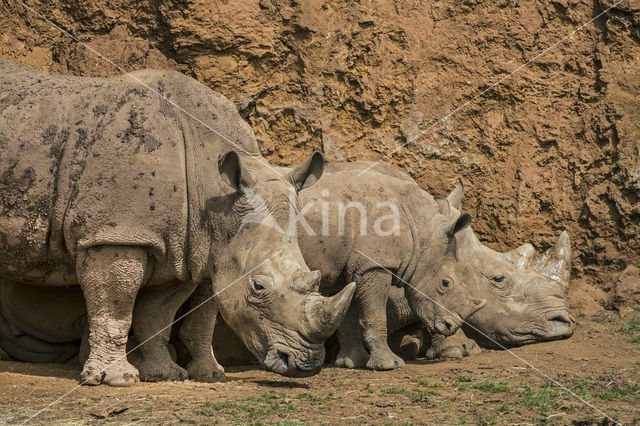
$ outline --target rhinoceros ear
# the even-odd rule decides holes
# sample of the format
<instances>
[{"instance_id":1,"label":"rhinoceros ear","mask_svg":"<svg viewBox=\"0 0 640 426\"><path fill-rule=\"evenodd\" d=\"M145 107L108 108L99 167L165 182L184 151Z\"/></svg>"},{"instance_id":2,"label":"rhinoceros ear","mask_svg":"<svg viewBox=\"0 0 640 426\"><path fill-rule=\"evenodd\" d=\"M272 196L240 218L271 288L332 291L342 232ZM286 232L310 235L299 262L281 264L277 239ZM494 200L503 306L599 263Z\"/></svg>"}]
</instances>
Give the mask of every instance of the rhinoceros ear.
<instances>
[{"instance_id":1,"label":"rhinoceros ear","mask_svg":"<svg viewBox=\"0 0 640 426\"><path fill-rule=\"evenodd\" d=\"M468 227L472 220L471 216L468 212L462 211L457 217L453 217L444 225L443 234L453 237L456 233L461 231ZM451 211L449 201L445 199L439 198L434 198L438 204L439 208L439 213L447 217L451 217Z\"/></svg>"},{"instance_id":2,"label":"rhinoceros ear","mask_svg":"<svg viewBox=\"0 0 640 426\"><path fill-rule=\"evenodd\" d=\"M464 196L464 184L461 178L459 178L459 183L457 187L447 196L447 200L449 201L450 205L458 210L461 210L462 201Z\"/></svg>"},{"instance_id":3,"label":"rhinoceros ear","mask_svg":"<svg viewBox=\"0 0 640 426\"><path fill-rule=\"evenodd\" d=\"M326 161L322 153L315 151L307 160L292 169L288 176L289 179L296 189L298 191L309 187L318 181L324 172Z\"/></svg>"},{"instance_id":4,"label":"rhinoceros ear","mask_svg":"<svg viewBox=\"0 0 640 426\"><path fill-rule=\"evenodd\" d=\"M241 170L240 158L235 151L230 151L219 156L218 161L218 168L220 176L224 182L236 190L240 192Z\"/></svg>"},{"instance_id":5,"label":"rhinoceros ear","mask_svg":"<svg viewBox=\"0 0 640 426\"><path fill-rule=\"evenodd\" d=\"M447 232L448 235L452 236L461 231L467 228L471 223L472 219L471 215L467 212L463 211L460 215L455 221Z\"/></svg>"}]
</instances>

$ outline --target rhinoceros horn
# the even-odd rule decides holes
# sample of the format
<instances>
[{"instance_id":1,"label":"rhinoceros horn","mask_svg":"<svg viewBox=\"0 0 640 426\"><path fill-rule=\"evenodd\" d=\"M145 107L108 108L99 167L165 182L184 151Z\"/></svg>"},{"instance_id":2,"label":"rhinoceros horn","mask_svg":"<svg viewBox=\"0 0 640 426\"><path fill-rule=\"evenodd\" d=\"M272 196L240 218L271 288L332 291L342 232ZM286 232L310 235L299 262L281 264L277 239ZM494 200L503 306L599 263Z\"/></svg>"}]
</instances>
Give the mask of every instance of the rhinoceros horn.
<instances>
[{"instance_id":1,"label":"rhinoceros horn","mask_svg":"<svg viewBox=\"0 0 640 426\"><path fill-rule=\"evenodd\" d=\"M563 230L554 247L551 248L544 253L538 265L537 269L545 275L561 283L565 289L567 288L570 274L571 263L571 252L569 234Z\"/></svg>"},{"instance_id":2,"label":"rhinoceros horn","mask_svg":"<svg viewBox=\"0 0 640 426\"><path fill-rule=\"evenodd\" d=\"M532 267L536 263L539 258L539 256L536 252L532 244L526 243L515 249L508 252L504 253L506 260L512 263L517 267L521 269Z\"/></svg>"},{"instance_id":3,"label":"rhinoceros horn","mask_svg":"<svg viewBox=\"0 0 640 426\"><path fill-rule=\"evenodd\" d=\"M346 314L349 307L355 291L356 285L353 281L345 287L337 294L331 297L324 297L318 294L313 294L308 296L305 305L306 321L308 325L309 338L314 341L323 341L330 337L337 329L342 322Z\"/></svg>"},{"instance_id":4,"label":"rhinoceros horn","mask_svg":"<svg viewBox=\"0 0 640 426\"><path fill-rule=\"evenodd\" d=\"M562 284L565 289L567 288L570 274L570 259L571 255L569 234L564 230L559 237L554 247L549 249L541 255L537 254L533 246L528 243L508 252L504 253L505 259L521 269L530 268L537 270Z\"/></svg>"}]
</instances>

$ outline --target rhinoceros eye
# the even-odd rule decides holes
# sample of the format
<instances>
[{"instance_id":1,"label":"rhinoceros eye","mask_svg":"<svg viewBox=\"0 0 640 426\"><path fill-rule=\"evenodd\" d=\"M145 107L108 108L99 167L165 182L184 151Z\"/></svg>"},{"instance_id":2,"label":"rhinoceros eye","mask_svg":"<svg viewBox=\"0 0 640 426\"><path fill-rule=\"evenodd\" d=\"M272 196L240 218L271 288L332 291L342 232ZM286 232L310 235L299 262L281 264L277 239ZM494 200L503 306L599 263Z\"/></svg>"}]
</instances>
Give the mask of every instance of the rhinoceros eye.
<instances>
[{"instance_id":1,"label":"rhinoceros eye","mask_svg":"<svg viewBox=\"0 0 640 426\"><path fill-rule=\"evenodd\" d=\"M449 291L453 286L453 281L449 278L443 278L440 282L438 286L438 291L443 294Z\"/></svg>"},{"instance_id":2,"label":"rhinoceros eye","mask_svg":"<svg viewBox=\"0 0 640 426\"><path fill-rule=\"evenodd\" d=\"M252 285L254 290L257 291L261 291L265 290L265 288L261 283L256 280L252 280Z\"/></svg>"},{"instance_id":3,"label":"rhinoceros eye","mask_svg":"<svg viewBox=\"0 0 640 426\"><path fill-rule=\"evenodd\" d=\"M496 283L500 283L504 281L505 277L503 276L495 276L497 277L493 277L492 280L493 281Z\"/></svg>"}]
</instances>

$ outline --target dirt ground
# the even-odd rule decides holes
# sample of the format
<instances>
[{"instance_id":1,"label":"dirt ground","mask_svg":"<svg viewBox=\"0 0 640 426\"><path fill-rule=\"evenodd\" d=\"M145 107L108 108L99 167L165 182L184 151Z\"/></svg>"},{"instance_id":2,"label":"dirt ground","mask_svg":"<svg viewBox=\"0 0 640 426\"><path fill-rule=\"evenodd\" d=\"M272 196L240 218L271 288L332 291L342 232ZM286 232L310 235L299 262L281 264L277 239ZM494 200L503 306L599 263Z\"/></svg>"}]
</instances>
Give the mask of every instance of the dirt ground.
<instances>
[{"instance_id":1,"label":"dirt ground","mask_svg":"<svg viewBox=\"0 0 640 426\"><path fill-rule=\"evenodd\" d=\"M367 423L412 424L436 423L459 424L531 424L544 423L611 424L604 414L624 424L640 424L640 326L635 322L623 322L604 312L594 321L579 324L572 339L515 348L512 352L485 350L479 355L459 360L409 362L405 369L388 372L326 368L317 376L299 379L285 378L251 366L231 369L227 382L142 383L129 388L93 387L78 387L79 369L63 366L0 361L0 423L16 424L25 421L65 394L70 393L29 421L38 424L132 423L241 424L269 424L312 423L344 424ZM516 357L521 358L540 370L536 371ZM577 399L568 390L583 398L586 403ZM566 387L561 389L554 381Z\"/></svg>"}]
</instances>

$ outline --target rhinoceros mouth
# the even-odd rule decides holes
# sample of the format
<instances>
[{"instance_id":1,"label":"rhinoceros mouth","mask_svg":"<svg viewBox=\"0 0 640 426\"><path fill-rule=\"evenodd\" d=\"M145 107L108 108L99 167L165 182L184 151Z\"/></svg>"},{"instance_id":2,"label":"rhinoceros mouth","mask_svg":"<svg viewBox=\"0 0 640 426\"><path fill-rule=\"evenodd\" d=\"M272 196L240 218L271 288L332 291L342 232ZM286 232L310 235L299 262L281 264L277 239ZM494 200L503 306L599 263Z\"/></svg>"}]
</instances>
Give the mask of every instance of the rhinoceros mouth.
<instances>
[{"instance_id":1,"label":"rhinoceros mouth","mask_svg":"<svg viewBox=\"0 0 640 426\"><path fill-rule=\"evenodd\" d=\"M571 316L567 314L563 313L554 314L554 315L547 319L546 324L546 332L544 337L548 339L559 339L571 336L573 333L575 322Z\"/></svg>"},{"instance_id":2,"label":"rhinoceros mouth","mask_svg":"<svg viewBox=\"0 0 640 426\"><path fill-rule=\"evenodd\" d=\"M297 356L298 351L292 349L283 345L274 345L268 352L263 362L263 364L268 370L285 376L294 377L303 377L315 375L321 370L324 360L324 347L322 344L315 349L306 349Z\"/></svg>"},{"instance_id":3,"label":"rhinoceros mouth","mask_svg":"<svg viewBox=\"0 0 640 426\"><path fill-rule=\"evenodd\" d=\"M532 329L520 330L515 330L511 333L515 340L512 344L518 346L533 343L548 341L558 340L570 337L573 333L575 326L575 321L568 313L562 312L558 312L550 315L538 326Z\"/></svg>"}]
</instances>

